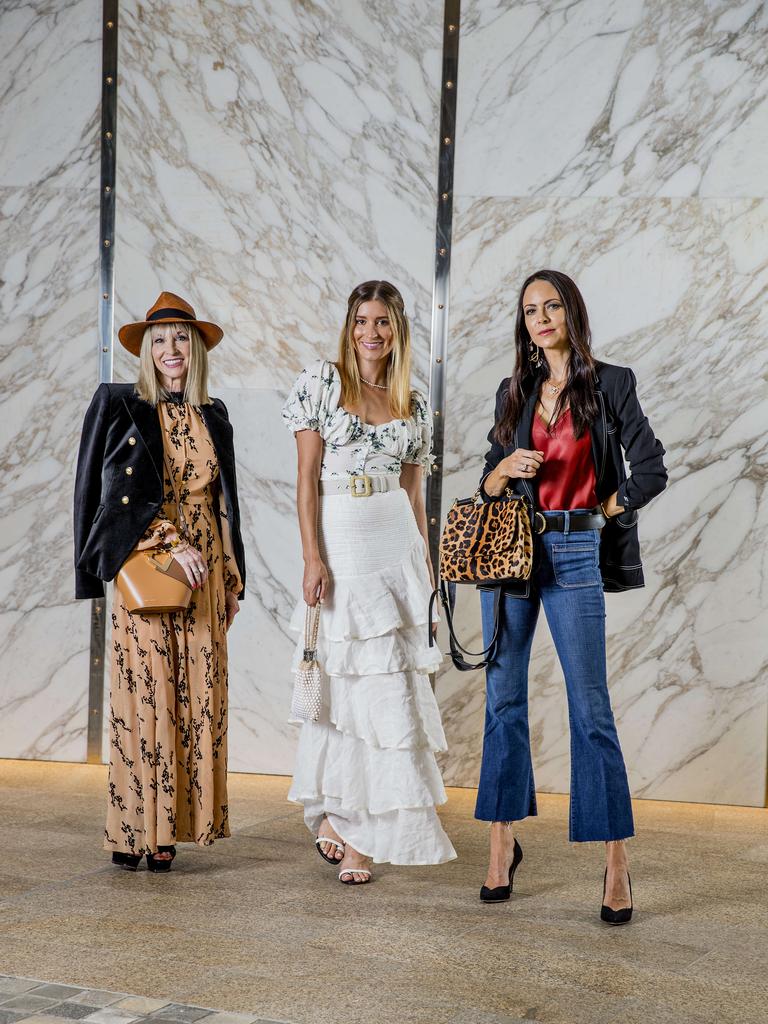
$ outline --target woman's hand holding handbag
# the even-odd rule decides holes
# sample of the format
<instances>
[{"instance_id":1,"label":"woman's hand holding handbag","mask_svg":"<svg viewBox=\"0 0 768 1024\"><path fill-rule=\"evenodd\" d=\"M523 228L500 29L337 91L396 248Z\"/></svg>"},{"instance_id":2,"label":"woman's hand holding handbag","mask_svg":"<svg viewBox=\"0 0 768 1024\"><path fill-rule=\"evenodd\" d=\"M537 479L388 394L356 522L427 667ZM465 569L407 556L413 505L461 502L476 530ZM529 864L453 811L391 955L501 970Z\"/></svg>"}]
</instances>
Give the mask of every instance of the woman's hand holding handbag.
<instances>
[{"instance_id":1,"label":"woman's hand holding handbag","mask_svg":"<svg viewBox=\"0 0 768 1024\"><path fill-rule=\"evenodd\" d=\"M130 613L152 614L184 611L189 606L192 590L201 587L208 578L208 568L201 553L184 541L172 552L153 550L134 550L125 561L116 578L116 584ZM173 486L180 526L184 530L185 522L183 512L174 481L172 467L167 465L169 477Z\"/></svg>"},{"instance_id":2,"label":"woman's hand holding handbag","mask_svg":"<svg viewBox=\"0 0 768 1024\"><path fill-rule=\"evenodd\" d=\"M472 497L456 500L448 513L440 544L440 584L430 598L429 619L431 624L434 602L439 595L444 610L449 631L451 659L461 672L485 667L494 656L499 624L499 607L503 584L508 581L530 579L533 563L533 539L530 513L524 498L507 489L503 496L484 502L479 490ZM463 648L456 638L453 617L456 584L495 586L494 630L491 642L482 652L472 653ZM471 664L464 659L461 652L469 656L484 658L479 664ZM429 642L433 646L432 630L430 625Z\"/></svg>"},{"instance_id":3,"label":"woman's hand holding handbag","mask_svg":"<svg viewBox=\"0 0 768 1024\"><path fill-rule=\"evenodd\" d=\"M313 606L307 605L305 615L303 658L296 671L291 706L291 716L293 721L315 721L319 719L322 706L322 674L317 655L321 602L317 601Z\"/></svg>"}]
</instances>

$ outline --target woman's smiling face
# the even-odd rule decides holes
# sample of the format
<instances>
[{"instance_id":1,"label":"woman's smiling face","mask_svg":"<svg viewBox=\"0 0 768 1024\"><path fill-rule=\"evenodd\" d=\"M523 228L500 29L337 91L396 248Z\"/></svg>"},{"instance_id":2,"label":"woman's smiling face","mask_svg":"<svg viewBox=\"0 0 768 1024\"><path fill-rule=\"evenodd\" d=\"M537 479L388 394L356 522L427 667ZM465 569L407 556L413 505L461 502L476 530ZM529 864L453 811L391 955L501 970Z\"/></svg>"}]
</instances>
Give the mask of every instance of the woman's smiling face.
<instances>
[{"instance_id":1,"label":"woman's smiling face","mask_svg":"<svg viewBox=\"0 0 768 1024\"><path fill-rule=\"evenodd\" d=\"M370 300L361 303L357 310L353 332L355 347L358 357L369 362L387 358L393 349L393 333L386 305L380 300Z\"/></svg>"},{"instance_id":2,"label":"woman's smiling face","mask_svg":"<svg viewBox=\"0 0 768 1024\"><path fill-rule=\"evenodd\" d=\"M569 348L569 341L565 310L561 297L556 289L550 282L536 279L524 291L522 306L526 327L533 343L544 350L565 349Z\"/></svg>"},{"instance_id":3,"label":"woman's smiling face","mask_svg":"<svg viewBox=\"0 0 768 1024\"><path fill-rule=\"evenodd\" d=\"M182 323L154 325L151 330L152 352L153 361L162 384L169 391L183 391L189 369L190 349L190 330Z\"/></svg>"}]
</instances>

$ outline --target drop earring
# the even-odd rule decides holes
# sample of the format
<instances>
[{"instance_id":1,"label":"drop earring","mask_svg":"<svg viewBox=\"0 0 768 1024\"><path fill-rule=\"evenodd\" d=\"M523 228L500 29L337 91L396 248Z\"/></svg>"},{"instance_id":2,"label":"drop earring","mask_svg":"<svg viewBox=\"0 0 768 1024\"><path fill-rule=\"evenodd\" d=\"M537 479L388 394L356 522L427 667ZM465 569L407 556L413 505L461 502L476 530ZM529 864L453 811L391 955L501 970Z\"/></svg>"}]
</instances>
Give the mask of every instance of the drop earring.
<instances>
[{"instance_id":1,"label":"drop earring","mask_svg":"<svg viewBox=\"0 0 768 1024\"><path fill-rule=\"evenodd\" d=\"M528 350L530 363L537 368L540 366L540 355L539 348L530 340Z\"/></svg>"}]
</instances>

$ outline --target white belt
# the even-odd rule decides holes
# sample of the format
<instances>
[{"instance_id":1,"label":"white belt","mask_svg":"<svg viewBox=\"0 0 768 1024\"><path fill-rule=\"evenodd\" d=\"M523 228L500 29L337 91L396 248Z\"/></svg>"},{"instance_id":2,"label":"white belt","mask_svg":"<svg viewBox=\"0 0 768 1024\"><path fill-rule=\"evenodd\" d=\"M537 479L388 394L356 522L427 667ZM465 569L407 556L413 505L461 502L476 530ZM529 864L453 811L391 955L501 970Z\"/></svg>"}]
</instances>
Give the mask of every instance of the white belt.
<instances>
[{"instance_id":1,"label":"white belt","mask_svg":"<svg viewBox=\"0 0 768 1024\"><path fill-rule=\"evenodd\" d=\"M349 494L352 498L367 497L374 493L383 493L399 489L401 485L399 476L393 475L380 475L370 476L366 474L358 474L342 479L319 480L319 495Z\"/></svg>"}]
</instances>

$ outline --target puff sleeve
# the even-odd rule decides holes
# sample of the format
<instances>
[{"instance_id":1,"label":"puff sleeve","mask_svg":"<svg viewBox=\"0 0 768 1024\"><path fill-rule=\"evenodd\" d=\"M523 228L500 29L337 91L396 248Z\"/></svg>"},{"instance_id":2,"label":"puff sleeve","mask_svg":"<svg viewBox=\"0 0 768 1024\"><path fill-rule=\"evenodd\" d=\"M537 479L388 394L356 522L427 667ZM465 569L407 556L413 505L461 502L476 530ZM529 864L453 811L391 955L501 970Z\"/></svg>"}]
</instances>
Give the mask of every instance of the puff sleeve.
<instances>
[{"instance_id":1,"label":"puff sleeve","mask_svg":"<svg viewBox=\"0 0 768 1024\"><path fill-rule=\"evenodd\" d=\"M304 369L295 382L282 409L282 418L287 428L295 433L304 430L311 430L324 435L325 429L337 404L340 390L340 383L334 366L326 360Z\"/></svg>"},{"instance_id":2,"label":"puff sleeve","mask_svg":"<svg viewBox=\"0 0 768 1024\"><path fill-rule=\"evenodd\" d=\"M426 398L421 392L412 391L412 420L413 428L407 449L402 462L421 466L424 470L426 475L430 475L434 461L432 450L432 413Z\"/></svg>"}]
</instances>

